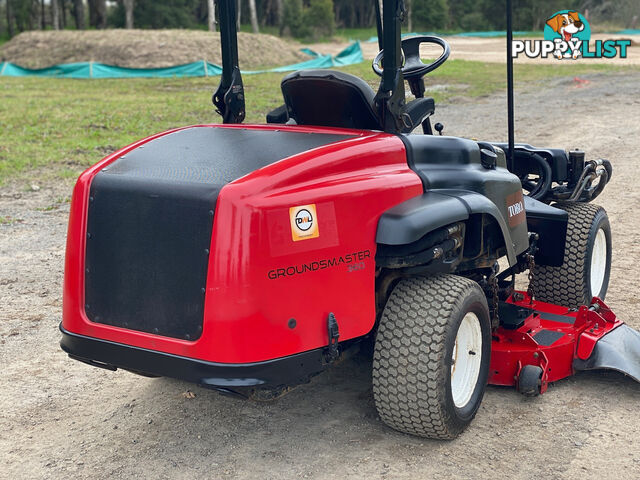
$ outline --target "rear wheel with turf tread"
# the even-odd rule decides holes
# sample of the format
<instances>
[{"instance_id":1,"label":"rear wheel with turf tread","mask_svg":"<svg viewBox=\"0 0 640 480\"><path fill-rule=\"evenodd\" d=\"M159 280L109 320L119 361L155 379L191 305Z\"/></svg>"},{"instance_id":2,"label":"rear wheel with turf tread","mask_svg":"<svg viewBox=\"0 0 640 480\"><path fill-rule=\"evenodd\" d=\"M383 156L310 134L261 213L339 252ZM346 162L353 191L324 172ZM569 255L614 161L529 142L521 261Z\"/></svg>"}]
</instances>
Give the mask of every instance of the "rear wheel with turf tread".
<instances>
[{"instance_id":1,"label":"rear wheel with turf tread","mask_svg":"<svg viewBox=\"0 0 640 480\"><path fill-rule=\"evenodd\" d=\"M452 275L438 275L431 277L415 277L402 279L393 289L383 312L376 338L373 367L373 390L376 407L381 418L390 427L403 432L429 438L452 439L459 435L475 416L483 396L488 378L491 346L491 330L489 312L485 295L478 284L466 278Z\"/></svg>"},{"instance_id":2,"label":"rear wheel with turf tread","mask_svg":"<svg viewBox=\"0 0 640 480\"><path fill-rule=\"evenodd\" d=\"M563 265L559 267L543 266L535 266L533 285L537 300L573 308L590 304L593 296L604 299L608 287L611 264L611 233L609 221L605 209L597 205L580 203L555 204L554 206L568 212L569 216Z\"/></svg>"}]
</instances>

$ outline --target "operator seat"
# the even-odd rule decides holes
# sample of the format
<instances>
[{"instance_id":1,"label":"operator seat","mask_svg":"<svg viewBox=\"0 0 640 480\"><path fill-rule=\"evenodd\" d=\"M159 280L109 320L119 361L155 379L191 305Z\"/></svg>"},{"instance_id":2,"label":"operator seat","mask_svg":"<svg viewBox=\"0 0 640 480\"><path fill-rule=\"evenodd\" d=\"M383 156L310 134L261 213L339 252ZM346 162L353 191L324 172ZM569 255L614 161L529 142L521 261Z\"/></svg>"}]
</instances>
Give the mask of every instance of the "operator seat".
<instances>
[{"instance_id":1,"label":"operator seat","mask_svg":"<svg viewBox=\"0 0 640 480\"><path fill-rule=\"evenodd\" d=\"M307 70L295 72L286 76L281 83L281 87L288 116L299 125L310 125L373 130L383 130L374 105L375 92L365 81L353 75L341 72L329 70Z\"/></svg>"},{"instance_id":2,"label":"operator seat","mask_svg":"<svg viewBox=\"0 0 640 480\"><path fill-rule=\"evenodd\" d=\"M374 101L376 92L363 80L347 73L329 70L308 70L291 73L282 80L281 87L285 103L267 115L267 123L285 123L291 119L299 125L309 125L374 130L385 130L378 116ZM435 111L435 104L433 98L419 98L406 105L406 112L415 127ZM400 133L409 133L413 128L407 128Z\"/></svg>"}]
</instances>

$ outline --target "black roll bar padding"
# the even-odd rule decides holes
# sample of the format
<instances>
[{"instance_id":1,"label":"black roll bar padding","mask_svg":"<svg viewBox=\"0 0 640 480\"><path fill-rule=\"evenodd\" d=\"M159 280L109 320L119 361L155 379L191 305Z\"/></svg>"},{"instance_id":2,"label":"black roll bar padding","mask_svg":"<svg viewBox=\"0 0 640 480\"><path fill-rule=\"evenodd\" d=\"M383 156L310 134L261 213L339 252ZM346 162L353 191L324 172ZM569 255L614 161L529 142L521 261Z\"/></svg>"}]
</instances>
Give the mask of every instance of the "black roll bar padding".
<instances>
[{"instance_id":1,"label":"black roll bar padding","mask_svg":"<svg viewBox=\"0 0 640 480\"><path fill-rule=\"evenodd\" d=\"M383 43L382 48L385 52L385 64L379 89L374 100L379 118L385 132L390 133L399 133L413 127L411 120L404 112L405 100L404 80L401 62L402 57L401 42L401 23L404 13L404 0L383 0L382 33Z\"/></svg>"},{"instance_id":2,"label":"black roll bar padding","mask_svg":"<svg viewBox=\"0 0 640 480\"><path fill-rule=\"evenodd\" d=\"M236 5L236 0L219 0L218 5L220 20L220 32L223 69L219 86L213 95L212 100L222 118L224 123L241 123L245 117L245 103L243 85L239 66L237 42Z\"/></svg>"},{"instance_id":3,"label":"black roll bar padding","mask_svg":"<svg viewBox=\"0 0 640 480\"><path fill-rule=\"evenodd\" d=\"M386 53L385 63L387 68L384 68L380 89L384 92L392 92L396 89L398 80L398 73L401 69L400 60L402 57L401 49L400 20L400 0L385 0L383 3L383 49Z\"/></svg>"}]
</instances>

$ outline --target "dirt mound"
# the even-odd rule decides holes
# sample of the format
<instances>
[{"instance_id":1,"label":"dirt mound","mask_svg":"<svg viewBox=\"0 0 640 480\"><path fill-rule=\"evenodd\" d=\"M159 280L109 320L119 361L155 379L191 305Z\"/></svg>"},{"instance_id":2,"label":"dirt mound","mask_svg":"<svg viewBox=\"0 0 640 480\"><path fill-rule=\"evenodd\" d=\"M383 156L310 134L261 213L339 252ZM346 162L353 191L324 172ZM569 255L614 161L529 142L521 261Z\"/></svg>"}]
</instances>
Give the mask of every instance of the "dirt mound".
<instances>
[{"instance_id":1,"label":"dirt mound","mask_svg":"<svg viewBox=\"0 0 640 480\"><path fill-rule=\"evenodd\" d=\"M28 68L42 68L57 64L92 61L125 67L142 68L164 67L204 60L213 63L221 64L220 44L220 34L203 31L183 30L103 30L99 31L35 31L22 33L0 48L0 60L8 61ZM310 58L300 51L300 46L270 35L238 33L238 44L240 63L244 69L284 65L299 62Z\"/></svg>"}]
</instances>

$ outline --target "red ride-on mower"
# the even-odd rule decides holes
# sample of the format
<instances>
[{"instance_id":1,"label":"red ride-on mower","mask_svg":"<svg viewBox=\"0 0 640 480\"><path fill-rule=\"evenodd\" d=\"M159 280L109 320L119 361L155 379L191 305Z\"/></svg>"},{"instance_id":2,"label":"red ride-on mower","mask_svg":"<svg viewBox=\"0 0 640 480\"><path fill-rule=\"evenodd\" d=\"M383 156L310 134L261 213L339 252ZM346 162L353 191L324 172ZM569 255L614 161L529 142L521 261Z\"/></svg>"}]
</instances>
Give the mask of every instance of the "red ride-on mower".
<instances>
[{"instance_id":1,"label":"red ride-on mower","mask_svg":"<svg viewBox=\"0 0 640 480\"><path fill-rule=\"evenodd\" d=\"M400 39L402 0L385 0L377 21L381 52L374 61L374 71L382 77L377 94L363 80L341 72L320 70L291 73L281 81L284 105L267 115L267 125L238 125L244 118L244 94L237 56L235 1L219 1L224 73L213 100L225 123L179 128L141 140L104 159L79 177L72 199L66 258L61 346L71 357L95 366L182 379L224 392L262 399L273 397L321 372L362 341L373 341L373 393L380 418L394 429L422 436L446 439L456 437L475 416L487 383L516 386L524 395L542 394L550 383L585 369L611 368L640 380L640 334L623 325L604 303L611 263L611 232L605 210L588 202L600 194L613 172L608 160L585 161L584 153L514 143L513 134L512 69L509 63L509 142L505 144L443 136L440 123L432 131L433 99L425 97L424 76L447 60L450 46L443 39L426 36ZM420 44L435 43L443 49L440 58L425 66L420 57ZM515 291L515 274L529 270L528 292ZM405 100L405 79L415 99ZM509 264L500 272L498 259Z\"/></svg>"}]
</instances>

